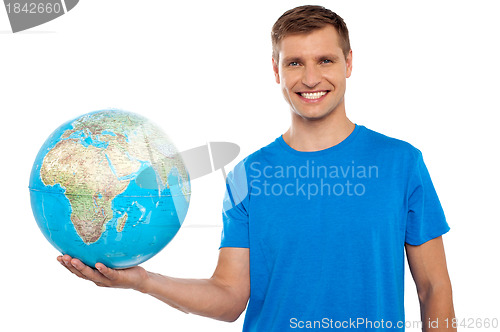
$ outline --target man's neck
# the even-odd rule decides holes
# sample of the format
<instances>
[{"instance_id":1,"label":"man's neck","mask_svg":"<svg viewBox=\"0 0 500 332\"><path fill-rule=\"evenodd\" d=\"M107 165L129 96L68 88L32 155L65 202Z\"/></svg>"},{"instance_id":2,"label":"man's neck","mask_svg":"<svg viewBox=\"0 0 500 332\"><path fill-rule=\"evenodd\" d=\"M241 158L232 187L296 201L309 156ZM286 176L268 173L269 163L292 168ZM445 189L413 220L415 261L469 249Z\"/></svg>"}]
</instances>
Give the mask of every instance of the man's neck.
<instances>
[{"instance_id":1,"label":"man's neck","mask_svg":"<svg viewBox=\"0 0 500 332\"><path fill-rule=\"evenodd\" d=\"M283 136L284 141L291 147L298 151L316 151L323 150L338 144L348 137L354 129L356 125L347 118L344 110L343 112L339 112L333 113L323 119L309 120L303 118L292 112L292 122L291 126Z\"/></svg>"}]
</instances>

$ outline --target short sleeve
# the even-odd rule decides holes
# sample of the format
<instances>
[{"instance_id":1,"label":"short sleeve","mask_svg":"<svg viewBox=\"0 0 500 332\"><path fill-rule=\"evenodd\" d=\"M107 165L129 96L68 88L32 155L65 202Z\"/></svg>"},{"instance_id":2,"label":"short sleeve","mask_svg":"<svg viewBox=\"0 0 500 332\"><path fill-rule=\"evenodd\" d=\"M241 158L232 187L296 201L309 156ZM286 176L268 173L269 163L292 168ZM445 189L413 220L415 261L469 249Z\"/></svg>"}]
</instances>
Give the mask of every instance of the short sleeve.
<instances>
[{"instance_id":1,"label":"short sleeve","mask_svg":"<svg viewBox=\"0 0 500 332\"><path fill-rule=\"evenodd\" d=\"M223 228L221 238L221 244L220 248L225 247L232 247L249 248L249 225L248 202L248 185L244 162L243 161L236 165L234 170L229 173L226 179L226 190L224 198L222 215L223 221Z\"/></svg>"},{"instance_id":2,"label":"short sleeve","mask_svg":"<svg viewBox=\"0 0 500 332\"><path fill-rule=\"evenodd\" d=\"M420 151L419 150L416 165L413 166L410 174L408 190L408 203L407 201L408 210L406 227L405 242L411 245L420 245L449 231L450 227L448 225L443 210Z\"/></svg>"}]
</instances>

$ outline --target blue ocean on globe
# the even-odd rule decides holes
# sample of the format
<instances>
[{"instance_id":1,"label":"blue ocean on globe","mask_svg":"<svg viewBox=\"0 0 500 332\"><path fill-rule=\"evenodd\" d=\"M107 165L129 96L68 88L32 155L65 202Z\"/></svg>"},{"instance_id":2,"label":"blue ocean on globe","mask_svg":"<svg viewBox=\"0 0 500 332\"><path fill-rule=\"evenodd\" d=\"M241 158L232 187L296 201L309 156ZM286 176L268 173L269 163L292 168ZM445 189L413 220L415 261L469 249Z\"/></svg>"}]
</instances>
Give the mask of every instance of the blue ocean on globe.
<instances>
[{"instance_id":1,"label":"blue ocean on globe","mask_svg":"<svg viewBox=\"0 0 500 332\"><path fill-rule=\"evenodd\" d=\"M86 264L93 267L98 262L113 268L125 268L137 265L151 258L166 246L174 237L183 223L188 210L191 190L188 172L174 145L161 129L145 118L133 113L117 110L104 110L86 114L64 124L55 130L42 146L34 162L29 183L32 210L37 223L44 236L60 252L82 260Z\"/></svg>"}]
</instances>

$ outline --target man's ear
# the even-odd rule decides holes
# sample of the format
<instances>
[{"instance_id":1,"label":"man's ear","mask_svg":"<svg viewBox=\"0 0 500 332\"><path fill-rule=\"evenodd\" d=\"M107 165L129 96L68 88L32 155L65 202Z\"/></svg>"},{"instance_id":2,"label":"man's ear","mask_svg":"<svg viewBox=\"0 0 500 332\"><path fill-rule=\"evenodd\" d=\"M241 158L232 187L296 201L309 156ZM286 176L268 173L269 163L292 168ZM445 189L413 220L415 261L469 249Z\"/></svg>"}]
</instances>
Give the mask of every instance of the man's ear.
<instances>
[{"instance_id":1,"label":"man's ear","mask_svg":"<svg viewBox=\"0 0 500 332\"><path fill-rule=\"evenodd\" d=\"M351 76L352 70L352 50L350 50L348 55L346 59L346 78L349 78Z\"/></svg>"},{"instance_id":2,"label":"man's ear","mask_svg":"<svg viewBox=\"0 0 500 332\"><path fill-rule=\"evenodd\" d=\"M272 60L272 64L275 77L276 83L280 84L279 69L278 63L276 61L273 56Z\"/></svg>"}]
</instances>

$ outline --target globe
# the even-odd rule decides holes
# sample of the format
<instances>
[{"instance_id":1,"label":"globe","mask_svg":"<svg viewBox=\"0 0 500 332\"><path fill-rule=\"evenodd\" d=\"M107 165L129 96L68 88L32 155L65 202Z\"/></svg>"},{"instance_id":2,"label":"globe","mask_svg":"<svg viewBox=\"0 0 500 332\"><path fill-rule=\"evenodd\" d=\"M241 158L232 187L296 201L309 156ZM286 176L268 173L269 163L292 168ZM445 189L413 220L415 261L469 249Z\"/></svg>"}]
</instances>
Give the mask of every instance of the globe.
<instances>
[{"instance_id":1,"label":"globe","mask_svg":"<svg viewBox=\"0 0 500 332\"><path fill-rule=\"evenodd\" d=\"M53 132L41 147L32 168L29 184L32 211L39 228L48 241L63 254L78 258L84 263L93 267L98 261L112 268L125 268L137 265L154 256L172 240L181 226L187 213L191 193L189 175L181 157L170 140L160 128L142 116L121 110L102 110L83 115L62 125Z\"/></svg>"}]
</instances>

